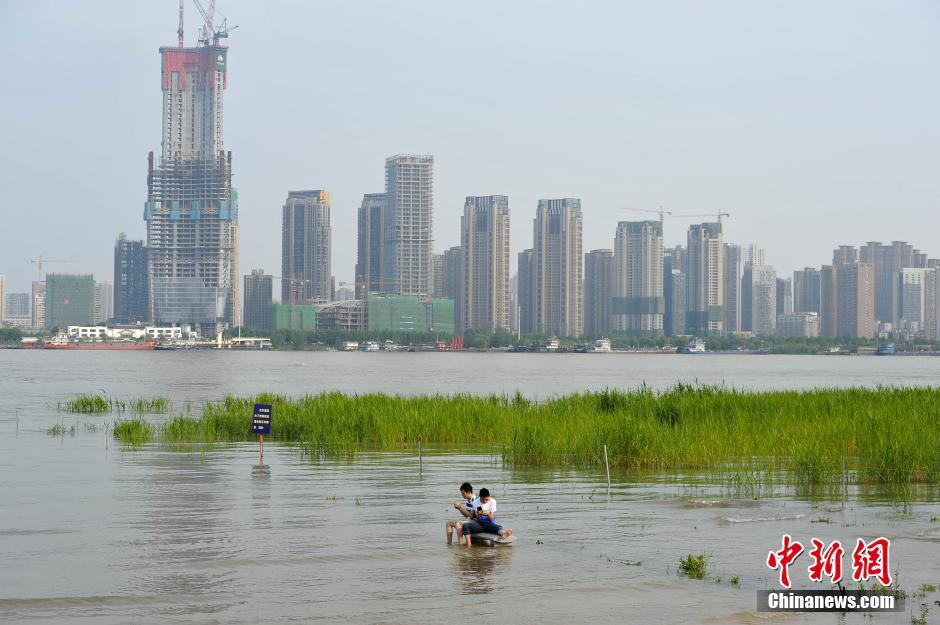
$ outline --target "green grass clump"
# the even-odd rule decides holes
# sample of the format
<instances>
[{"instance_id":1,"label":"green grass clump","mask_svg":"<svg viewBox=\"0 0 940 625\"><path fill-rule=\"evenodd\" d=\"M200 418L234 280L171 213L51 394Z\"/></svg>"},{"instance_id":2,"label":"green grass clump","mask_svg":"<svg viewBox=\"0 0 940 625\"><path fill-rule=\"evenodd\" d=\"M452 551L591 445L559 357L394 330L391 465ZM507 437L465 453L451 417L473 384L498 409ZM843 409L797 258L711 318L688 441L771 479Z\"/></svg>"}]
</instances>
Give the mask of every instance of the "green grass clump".
<instances>
[{"instance_id":1,"label":"green grass clump","mask_svg":"<svg viewBox=\"0 0 940 625\"><path fill-rule=\"evenodd\" d=\"M143 419L138 417L138 418L117 421L114 425L114 435L122 444L137 448L150 441L154 436L156 429L153 424L149 423Z\"/></svg>"},{"instance_id":2,"label":"green grass clump","mask_svg":"<svg viewBox=\"0 0 940 625\"><path fill-rule=\"evenodd\" d=\"M66 402L64 406L65 411L70 413L93 414L109 413L113 411L123 412L129 409L139 414L164 414L169 412L171 404L169 399L165 397L141 398L130 400L123 400L104 396L100 394L96 395L86 395L78 396ZM64 408L60 402L59 409Z\"/></svg>"},{"instance_id":3,"label":"green grass clump","mask_svg":"<svg viewBox=\"0 0 940 625\"><path fill-rule=\"evenodd\" d=\"M744 489L757 486L784 472L800 486L840 484L844 458L847 480L859 484L940 484L940 388L854 388L802 391L744 392L717 387L680 384L658 394L645 387L629 391L604 391L569 395L538 403L517 395L483 397L467 395L400 396L380 394L349 395L333 392L296 398L267 394L204 403L200 416L176 416L159 428L165 441L173 443L254 440L251 428L253 403L273 404L270 440L299 443L310 455L351 454L364 450L415 450L419 441L439 449L474 448L499 454L511 464L533 466L603 466L605 444L611 467L627 470L699 470L725 472Z\"/></svg>"},{"instance_id":4,"label":"green grass clump","mask_svg":"<svg viewBox=\"0 0 940 625\"><path fill-rule=\"evenodd\" d=\"M704 579L707 571L708 556L703 553L696 555L690 553L684 558L680 558L679 565L680 572L691 578L698 579Z\"/></svg>"},{"instance_id":5,"label":"green grass clump","mask_svg":"<svg viewBox=\"0 0 940 625\"><path fill-rule=\"evenodd\" d=\"M111 412L112 408L112 402L108 399L100 395L81 395L66 402L65 406L65 410L70 413L93 414L98 414Z\"/></svg>"}]
</instances>

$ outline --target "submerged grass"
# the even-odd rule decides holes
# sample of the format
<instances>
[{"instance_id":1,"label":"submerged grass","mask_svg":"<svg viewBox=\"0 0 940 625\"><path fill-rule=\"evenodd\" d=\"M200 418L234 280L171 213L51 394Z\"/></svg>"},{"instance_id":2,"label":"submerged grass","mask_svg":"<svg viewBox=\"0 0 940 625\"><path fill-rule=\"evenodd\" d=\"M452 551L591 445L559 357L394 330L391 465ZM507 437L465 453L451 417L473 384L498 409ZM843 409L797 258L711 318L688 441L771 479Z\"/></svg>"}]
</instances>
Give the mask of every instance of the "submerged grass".
<instances>
[{"instance_id":1,"label":"submerged grass","mask_svg":"<svg viewBox=\"0 0 940 625\"><path fill-rule=\"evenodd\" d=\"M839 484L844 460L849 480L856 483L940 483L940 388L858 388L803 391L745 392L715 387L680 384L659 394L645 387L630 391L606 391L569 395L537 404L519 395L482 397L466 395L394 396L379 394L351 395L333 392L293 399L270 394L205 403L200 417L177 416L158 427L164 440L171 443L251 440L252 403L268 403L274 406L270 439L300 443L310 454L352 454L362 450L416 449L418 442L444 448L469 446L497 451L510 463L533 466L603 465L605 444L612 468L655 470L728 470L729 480L739 480L743 489L784 471L799 485Z\"/></svg>"},{"instance_id":2,"label":"submerged grass","mask_svg":"<svg viewBox=\"0 0 940 625\"><path fill-rule=\"evenodd\" d=\"M137 448L150 441L154 436L156 432L155 426L142 418L138 417L133 419L115 421L113 430L116 438L123 444L132 447Z\"/></svg>"},{"instance_id":3,"label":"submerged grass","mask_svg":"<svg viewBox=\"0 0 940 625\"><path fill-rule=\"evenodd\" d=\"M171 404L169 399L165 397L141 398L126 400L108 397L104 395L86 395L78 396L58 405L59 409L69 413L92 414L100 414L113 412L124 412L128 409L139 414L164 414L169 412Z\"/></svg>"}]
</instances>

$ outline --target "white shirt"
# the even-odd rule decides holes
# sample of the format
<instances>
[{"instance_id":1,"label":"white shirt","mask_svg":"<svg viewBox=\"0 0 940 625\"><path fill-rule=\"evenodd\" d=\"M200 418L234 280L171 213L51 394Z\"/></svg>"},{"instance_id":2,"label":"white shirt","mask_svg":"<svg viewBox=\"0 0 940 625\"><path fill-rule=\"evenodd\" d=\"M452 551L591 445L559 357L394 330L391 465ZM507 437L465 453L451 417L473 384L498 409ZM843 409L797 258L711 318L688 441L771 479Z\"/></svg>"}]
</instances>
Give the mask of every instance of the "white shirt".
<instances>
[{"instance_id":1,"label":"white shirt","mask_svg":"<svg viewBox=\"0 0 940 625\"><path fill-rule=\"evenodd\" d=\"M474 496L471 500L467 501L465 499L465 509L471 513L472 518L476 510L481 504L479 497Z\"/></svg>"},{"instance_id":2,"label":"white shirt","mask_svg":"<svg viewBox=\"0 0 940 625\"><path fill-rule=\"evenodd\" d=\"M484 509L478 514L485 514L492 521L494 515L496 511L496 500L492 497L490 497L487 503L477 503Z\"/></svg>"}]
</instances>

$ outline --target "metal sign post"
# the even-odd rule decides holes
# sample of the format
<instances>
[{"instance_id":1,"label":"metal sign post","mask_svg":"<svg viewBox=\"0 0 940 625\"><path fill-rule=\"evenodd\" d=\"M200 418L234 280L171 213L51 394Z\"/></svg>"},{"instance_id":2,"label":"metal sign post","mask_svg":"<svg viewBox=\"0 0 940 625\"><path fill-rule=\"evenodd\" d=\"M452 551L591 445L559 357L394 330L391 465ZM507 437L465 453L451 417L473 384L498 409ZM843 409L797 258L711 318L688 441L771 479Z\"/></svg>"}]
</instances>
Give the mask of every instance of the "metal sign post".
<instances>
[{"instance_id":1,"label":"metal sign post","mask_svg":"<svg viewBox=\"0 0 940 625\"><path fill-rule=\"evenodd\" d=\"M253 432L259 434L260 454L260 458L259 465L263 465L263 436L270 433L270 429L272 414L272 406L267 404L260 404L256 403L254 406L254 412L252 426Z\"/></svg>"}]
</instances>

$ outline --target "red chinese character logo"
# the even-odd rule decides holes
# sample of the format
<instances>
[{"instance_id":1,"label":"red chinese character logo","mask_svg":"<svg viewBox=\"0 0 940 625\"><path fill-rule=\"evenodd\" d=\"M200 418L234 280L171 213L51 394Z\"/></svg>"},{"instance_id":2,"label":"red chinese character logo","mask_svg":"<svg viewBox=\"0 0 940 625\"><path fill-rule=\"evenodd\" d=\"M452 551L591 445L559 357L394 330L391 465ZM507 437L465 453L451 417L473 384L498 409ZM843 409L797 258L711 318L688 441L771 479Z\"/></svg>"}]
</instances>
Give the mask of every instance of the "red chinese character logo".
<instances>
[{"instance_id":1,"label":"red chinese character logo","mask_svg":"<svg viewBox=\"0 0 940 625\"><path fill-rule=\"evenodd\" d=\"M810 581L822 582L823 573L834 583L841 581L843 575L842 570L842 558L844 554L844 550L839 540L833 541L827 548L825 543L814 537L812 540L813 548L808 554L813 558L813 562L808 568Z\"/></svg>"},{"instance_id":2,"label":"red chinese character logo","mask_svg":"<svg viewBox=\"0 0 940 625\"><path fill-rule=\"evenodd\" d=\"M852 556L853 560L853 581L865 581L872 577L877 578L884 587L890 586L892 581L889 568L889 553L890 541L882 536L866 544L864 540L859 538Z\"/></svg>"},{"instance_id":3,"label":"red chinese character logo","mask_svg":"<svg viewBox=\"0 0 940 625\"><path fill-rule=\"evenodd\" d=\"M803 551L803 545L796 541L792 541L790 534L784 534L782 541L782 549L776 552L772 551L768 554L767 562L768 568L780 570L780 584L786 588L790 588L791 586L788 568Z\"/></svg>"}]
</instances>

